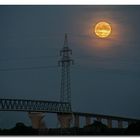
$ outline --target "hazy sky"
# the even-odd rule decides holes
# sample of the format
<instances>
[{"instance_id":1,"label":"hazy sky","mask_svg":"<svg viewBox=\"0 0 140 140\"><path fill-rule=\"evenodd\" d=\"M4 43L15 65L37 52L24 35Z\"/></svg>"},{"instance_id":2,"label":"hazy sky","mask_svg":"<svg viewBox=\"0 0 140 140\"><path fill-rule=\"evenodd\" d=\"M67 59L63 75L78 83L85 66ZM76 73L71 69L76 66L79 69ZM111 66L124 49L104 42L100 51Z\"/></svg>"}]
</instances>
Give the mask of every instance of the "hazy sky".
<instances>
[{"instance_id":1,"label":"hazy sky","mask_svg":"<svg viewBox=\"0 0 140 140\"><path fill-rule=\"evenodd\" d=\"M140 103L140 18L140 6L0 6L0 98L36 99L47 100L55 100L59 101L60 95L60 89L61 69L57 65L59 58L59 52L63 45L64 38L64 34L68 33L69 46L73 51L73 57L75 64L71 69L72 101L72 107L74 111L88 112L136 118L140 118L140 113L139 109ZM21 121L30 126L30 121L26 113L8 112L0 112L0 127L10 127L14 126L16 122ZM112 27L112 33L110 37L106 39L98 39L93 33L93 28L97 22L102 21L103 20L108 21ZM55 114L51 115L47 114L45 119L48 126L57 126ZM42 66L50 66L46 68L28 70L12 70L16 68L24 68L39 67Z\"/></svg>"}]
</instances>

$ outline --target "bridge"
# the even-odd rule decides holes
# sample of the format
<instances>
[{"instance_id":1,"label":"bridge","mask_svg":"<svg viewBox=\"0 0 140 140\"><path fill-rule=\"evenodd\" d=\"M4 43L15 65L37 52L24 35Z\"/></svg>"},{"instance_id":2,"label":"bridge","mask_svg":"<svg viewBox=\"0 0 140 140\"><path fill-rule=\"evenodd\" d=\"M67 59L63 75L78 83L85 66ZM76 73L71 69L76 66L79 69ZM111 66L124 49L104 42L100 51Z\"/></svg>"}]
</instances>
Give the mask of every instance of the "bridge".
<instances>
[{"instance_id":1,"label":"bridge","mask_svg":"<svg viewBox=\"0 0 140 140\"><path fill-rule=\"evenodd\" d=\"M68 128L72 126L73 124L73 127L80 127L80 118L83 117L85 118L85 125L89 125L93 123L92 119L102 122L102 120L107 120L107 126L112 129L112 123L114 120L118 123L117 127L119 128L123 128L124 127L123 122L127 122L129 126L130 122L131 123L140 121L139 119L127 118L123 117L106 115L90 113L78 112L74 112L71 107L71 96L70 77L70 65L74 63L70 56L68 55L72 54L72 50L68 48L67 34L65 34L65 37L63 49L59 52L62 57L58 64L62 66L61 90L60 101L61 102L56 101L36 100L15 99L0 99L0 111L17 111L28 112L28 114L30 118L32 123L32 127L38 129L44 129L46 128L45 123L43 119L45 115L45 113L55 113L57 114L57 118L59 122L61 128Z\"/></svg>"},{"instance_id":2,"label":"bridge","mask_svg":"<svg viewBox=\"0 0 140 140\"><path fill-rule=\"evenodd\" d=\"M123 128L123 122L127 122L129 126L129 124L140 121L139 119L136 119L121 117L99 114L90 113L78 112L72 112L71 106L69 103L65 102L50 101L40 100L34 100L16 99L0 99L0 111L13 111L28 112L29 116L31 119L33 127L38 129L39 128L44 128L46 127L42 121L44 116L45 116L45 113L56 113L58 117L58 119L62 128L67 128L71 126L71 125L73 121L73 127L80 127L80 117L84 117L85 119L85 125L89 125L93 123L94 122L90 120L93 119L93 118L100 122L104 119L108 120L107 121L107 124L109 128L112 128L112 121L114 120L118 122L118 128Z\"/></svg>"}]
</instances>

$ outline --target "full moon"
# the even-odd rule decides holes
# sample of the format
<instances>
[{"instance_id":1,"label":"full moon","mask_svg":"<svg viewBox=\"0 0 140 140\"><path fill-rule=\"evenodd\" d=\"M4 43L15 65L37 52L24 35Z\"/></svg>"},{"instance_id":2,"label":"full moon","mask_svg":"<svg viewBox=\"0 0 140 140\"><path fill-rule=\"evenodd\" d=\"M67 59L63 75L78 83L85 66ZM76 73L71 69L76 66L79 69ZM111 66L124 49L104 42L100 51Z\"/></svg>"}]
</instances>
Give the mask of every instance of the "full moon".
<instances>
[{"instance_id":1,"label":"full moon","mask_svg":"<svg viewBox=\"0 0 140 140\"><path fill-rule=\"evenodd\" d=\"M96 36L100 37L101 38L105 38L109 37L110 33L111 35L112 30L111 25L108 23L103 21L98 23L97 23L95 27L95 32Z\"/></svg>"}]
</instances>

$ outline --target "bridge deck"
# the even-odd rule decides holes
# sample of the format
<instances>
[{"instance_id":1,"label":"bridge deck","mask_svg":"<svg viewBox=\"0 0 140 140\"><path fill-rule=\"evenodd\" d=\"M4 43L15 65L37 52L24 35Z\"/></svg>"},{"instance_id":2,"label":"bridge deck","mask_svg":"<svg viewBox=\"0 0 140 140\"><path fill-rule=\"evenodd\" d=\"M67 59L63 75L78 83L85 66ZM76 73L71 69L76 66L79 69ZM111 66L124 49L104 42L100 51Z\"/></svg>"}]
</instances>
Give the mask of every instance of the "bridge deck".
<instances>
[{"instance_id":1,"label":"bridge deck","mask_svg":"<svg viewBox=\"0 0 140 140\"><path fill-rule=\"evenodd\" d=\"M120 120L125 121L123 120L128 121L140 121L140 119L136 119L124 117L115 116L107 115L98 114L90 113L77 112L73 112L74 115L84 116L85 118L85 116L92 117L99 117L103 119L109 119L109 118L113 120Z\"/></svg>"}]
</instances>

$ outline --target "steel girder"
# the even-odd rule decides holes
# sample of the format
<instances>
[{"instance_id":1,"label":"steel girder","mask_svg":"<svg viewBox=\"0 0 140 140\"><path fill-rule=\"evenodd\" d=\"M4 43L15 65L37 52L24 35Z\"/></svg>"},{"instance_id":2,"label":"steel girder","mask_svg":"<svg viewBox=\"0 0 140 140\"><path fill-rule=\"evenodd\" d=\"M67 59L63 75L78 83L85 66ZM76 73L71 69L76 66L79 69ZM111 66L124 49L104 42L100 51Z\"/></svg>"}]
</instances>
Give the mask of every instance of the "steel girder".
<instances>
[{"instance_id":1,"label":"steel girder","mask_svg":"<svg viewBox=\"0 0 140 140\"><path fill-rule=\"evenodd\" d=\"M32 100L16 99L0 99L0 111L17 111L34 112L46 112L59 113L63 112L61 113L71 113L71 105L69 103L65 102L50 101L36 100Z\"/></svg>"}]
</instances>

